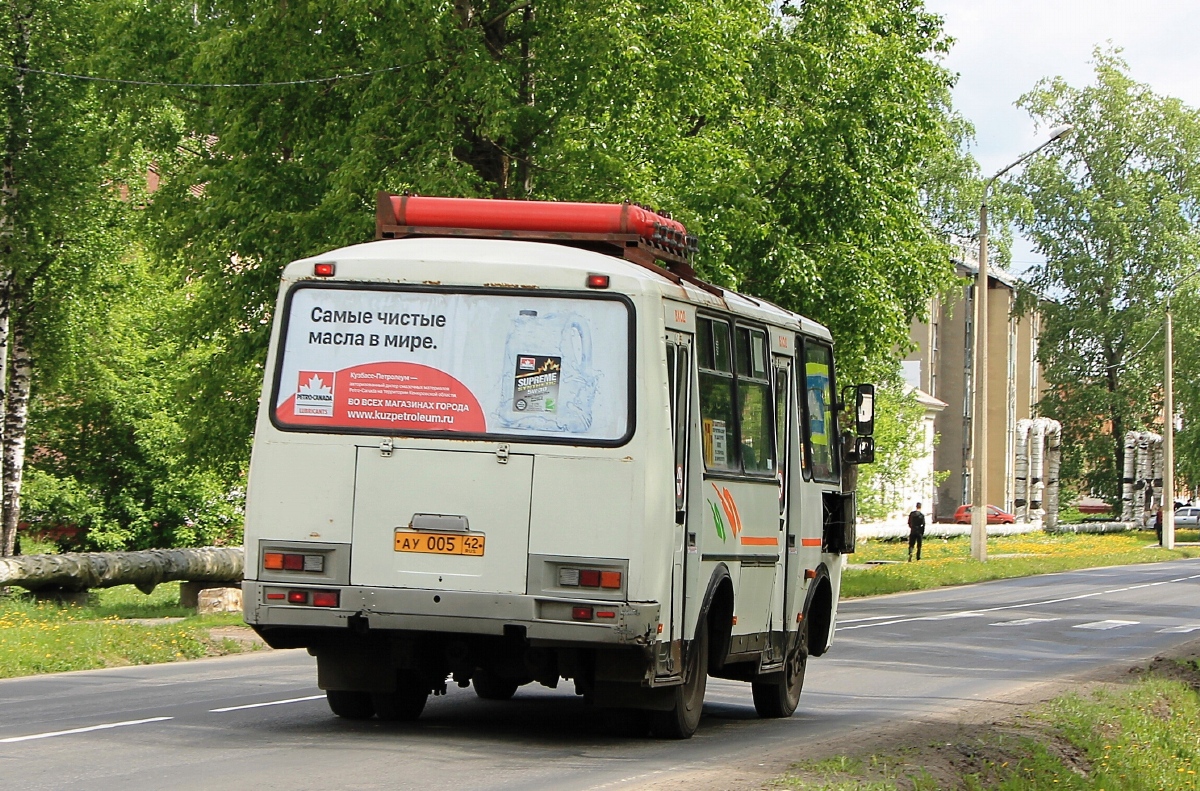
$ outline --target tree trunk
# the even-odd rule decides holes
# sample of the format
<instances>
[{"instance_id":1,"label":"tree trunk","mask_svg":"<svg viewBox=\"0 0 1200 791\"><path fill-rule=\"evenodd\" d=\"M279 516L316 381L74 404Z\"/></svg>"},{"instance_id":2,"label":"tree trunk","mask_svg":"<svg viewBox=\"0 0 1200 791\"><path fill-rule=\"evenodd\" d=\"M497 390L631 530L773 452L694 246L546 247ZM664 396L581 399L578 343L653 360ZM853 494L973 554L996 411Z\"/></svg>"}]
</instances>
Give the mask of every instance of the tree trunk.
<instances>
[{"instance_id":1,"label":"tree trunk","mask_svg":"<svg viewBox=\"0 0 1200 791\"><path fill-rule=\"evenodd\" d=\"M130 552L90 553L69 553L58 555L36 555L0 560L0 585L17 585L31 590L56 589L75 591L132 583L148 594L159 583L177 580L239 584L243 576L243 549L239 547L205 547L199 548L150 550Z\"/></svg>"},{"instance_id":2,"label":"tree trunk","mask_svg":"<svg viewBox=\"0 0 1200 791\"><path fill-rule=\"evenodd\" d=\"M20 516L20 497L23 475L32 365L32 361L27 342L26 330L19 315L12 328L11 339L11 362L4 425L3 448L3 523L0 535L0 556L10 556L14 555L16 534Z\"/></svg>"},{"instance_id":3,"label":"tree trunk","mask_svg":"<svg viewBox=\"0 0 1200 791\"><path fill-rule=\"evenodd\" d=\"M9 0L6 11L11 27L4 41L0 41L0 51L7 51L7 65L11 66L12 82L5 86L3 98L6 124L3 131L4 150L0 167L0 237L3 241L5 254L12 254L17 225L15 205L19 194L19 179L18 164L28 145L29 136L25 90L25 75L24 68L28 67L32 10L20 7L18 3Z\"/></svg>"}]
</instances>

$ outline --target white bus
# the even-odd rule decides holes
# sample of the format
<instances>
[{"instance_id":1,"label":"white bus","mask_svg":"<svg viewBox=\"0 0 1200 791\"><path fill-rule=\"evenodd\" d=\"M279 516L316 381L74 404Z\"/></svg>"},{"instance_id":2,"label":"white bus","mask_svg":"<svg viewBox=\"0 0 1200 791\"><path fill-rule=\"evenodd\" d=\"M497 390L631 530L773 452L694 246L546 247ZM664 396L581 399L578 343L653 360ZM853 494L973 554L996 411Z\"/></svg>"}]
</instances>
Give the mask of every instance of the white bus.
<instances>
[{"instance_id":1,"label":"white bus","mask_svg":"<svg viewBox=\"0 0 1200 791\"><path fill-rule=\"evenodd\" d=\"M847 388L858 407L856 428L841 432L831 336L823 326L773 305L698 281L687 262L696 243L678 223L641 207L424 198L380 194L376 241L293 262L283 270L251 462L245 529L245 618L272 647L306 647L317 659L318 681L334 714L350 718L414 719L450 679L488 699L508 699L522 684L573 681L575 691L595 706L646 710L652 733L687 739L697 728L708 676L750 681L755 708L764 717L789 717L797 706L807 659L827 651L834 633L843 555L854 547L853 463L871 460L872 387Z\"/></svg>"}]
</instances>

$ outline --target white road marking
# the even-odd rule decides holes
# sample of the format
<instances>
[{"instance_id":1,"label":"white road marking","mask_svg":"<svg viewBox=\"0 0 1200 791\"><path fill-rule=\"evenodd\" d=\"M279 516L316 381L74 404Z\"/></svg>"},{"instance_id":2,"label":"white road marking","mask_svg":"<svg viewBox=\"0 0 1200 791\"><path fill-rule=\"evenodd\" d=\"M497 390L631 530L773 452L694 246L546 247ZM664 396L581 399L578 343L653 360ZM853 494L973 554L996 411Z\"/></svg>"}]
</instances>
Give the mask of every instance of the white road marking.
<instances>
[{"instance_id":1,"label":"white road marking","mask_svg":"<svg viewBox=\"0 0 1200 791\"><path fill-rule=\"evenodd\" d=\"M1167 584L1200 579L1200 574L1147 584L1126 587L1046 600L961 611L954 611L945 615L968 614L980 614L1048 605L1083 599L1122 592L1150 585ZM848 621L839 621L838 631L843 631L919 621L930 621L934 616L927 616L897 617L881 620L877 619L868 623L858 623L848 626L841 626Z\"/></svg>"},{"instance_id":2,"label":"white road marking","mask_svg":"<svg viewBox=\"0 0 1200 791\"><path fill-rule=\"evenodd\" d=\"M1195 631L1200 630L1200 624L1189 624L1185 625L1170 627L1158 630L1159 633L1189 633Z\"/></svg>"},{"instance_id":3,"label":"white road marking","mask_svg":"<svg viewBox=\"0 0 1200 791\"><path fill-rule=\"evenodd\" d=\"M249 709L308 701L320 699L324 699L327 695L321 694L310 696L243 705L219 708L210 710L210 713L221 713Z\"/></svg>"},{"instance_id":4,"label":"white road marking","mask_svg":"<svg viewBox=\"0 0 1200 791\"><path fill-rule=\"evenodd\" d=\"M151 718L103 724L73 729L20 736L0 739L0 743L14 743L89 732L148 723L166 721L174 717L164 716Z\"/></svg>"},{"instance_id":5,"label":"white road marking","mask_svg":"<svg viewBox=\"0 0 1200 791\"><path fill-rule=\"evenodd\" d=\"M1055 621L1060 620L1055 617L1043 618L1032 617L1028 618L1010 621L1002 621L989 624L991 626L1022 626Z\"/></svg>"},{"instance_id":6,"label":"white road marking","mask_svg":"<svg viewBox=\"0 0 1200 791\"><path fill-rule=\"evenodd\" d=\"M856 623L880 620L885 620L894 617L885 615L883 616L875 616L852 619L838 621L839 625L844 624Z\"/></svg>"},{"instance_id":7,"label":"white road marking","mask_svg":"<svg viewBox=\"0 0 1200 791\"><path fill-rule=\"evenodd\" d=\"M1106 620L1074 625L1073 628L1079 629L1100 630L1107 630L1132 625L1136 625L1140 622L1135 621L1115 620Z\"/></svg>"}]
</instances>

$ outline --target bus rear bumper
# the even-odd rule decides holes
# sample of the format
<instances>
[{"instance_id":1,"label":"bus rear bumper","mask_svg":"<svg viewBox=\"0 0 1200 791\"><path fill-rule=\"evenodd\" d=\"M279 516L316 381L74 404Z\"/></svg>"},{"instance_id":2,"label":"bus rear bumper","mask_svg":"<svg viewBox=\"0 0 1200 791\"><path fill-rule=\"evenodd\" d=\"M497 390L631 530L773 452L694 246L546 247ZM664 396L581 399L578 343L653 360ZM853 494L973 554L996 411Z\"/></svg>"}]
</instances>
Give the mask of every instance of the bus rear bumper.
<instances>
[{"instance_id":1,"label":"bus rear bumper","mask_svg":"<svg viewBox=\"0 0 1200 791\"><path fill-rule=\"evenodd\" d=\"M339 592L338 607L319 607L269 599L266 594L295 591L301 586L247 580L242 583L245 620L266 636L277 627L288 632L304 627L355 629L361 631L412 631L503 636L521 628L531 643L631 645L648 646L659 638L659 603L596 601L516 594L352 586L321 587ZM583 617L580 607L590 612L590 618Z\"/></svg>"}]
</instances>

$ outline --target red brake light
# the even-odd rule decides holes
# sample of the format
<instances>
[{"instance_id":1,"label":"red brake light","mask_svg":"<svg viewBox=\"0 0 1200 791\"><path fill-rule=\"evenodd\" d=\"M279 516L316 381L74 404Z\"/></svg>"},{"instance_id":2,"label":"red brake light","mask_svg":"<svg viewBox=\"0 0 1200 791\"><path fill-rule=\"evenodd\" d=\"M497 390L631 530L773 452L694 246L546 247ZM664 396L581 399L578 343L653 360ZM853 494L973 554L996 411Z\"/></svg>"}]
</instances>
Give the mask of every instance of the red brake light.
<instances>
[{"instance_id":1,"label":"red brake light","mask_svg":"<svg viewBox=\"0 0 1200 791\"><path fill-rule=\"evenodd\" d=\"M269 552L263 554L263 565L264 569L273 570L281 570L284 566L284 557L283 553Z\"/></svg>"},{"instance_id":2,"label":"red brake light","mask_svg":"<svg viewBox=\"0 0 1200 791\"><path fill-rule=\"evenodd\" d=\"M608 589L619 589L621 586L622 573L618 571L604 571L600 573L600 587Z\"/></svg>"},{"instance_id":3,"label":"red brake light","mask_svg":"<svg viewBox=\"0 0 1200 791\"><path fill-rule=\"evenodd\" d=\"M593 608L590 606L577 606L572 608L572 618L575 620L592 620L593 616Z\"/></svg>"},{"instance_id":4,"label":"red brake light","mask_svg":"<svg viewBox=\"0 0 1200 791\"><path fill-rule=\"evenodd\" d=\"M266 595L266 599L271 600L283 600L286 598L286 594L282 592L268 592Z\"/></svg>"},{"instance_id":5,"label":"red brake light","mask_svg":"<svg viewBox=\"0 0 1200 791\"><path fill-rule=\"evenodd\" d=\"M289 591L287 595L287 601L292 604L308 604L309 595L307 591Z\"/></svg>"},{"instance_id":6,"label":"red brake light","mask_svg":"<svg viewBox=\"0 0 1200 791\"><path fill-rule=\"evenodd\" d=\"M601 581L601 572L598 570L580 570L579 577L579 585L583 587L600 587Z\"/></svg>"},{"instance_id":7,"label":"red brake light","mask_svg":"<svg viewBox=\"0 0 1200 791\"><path fill-rule=\"evenodd\" d=\"M587 277L586 284L588 288L597 289L605 289L609 287L610 279L609 275L597 274L589 274Z\"/></svg>"},{"instance_id":8,"label":"red brake light","mask_svg":"<svg viewBox=\"0 0 1200 791\"><path fill-rule=\"evenodd\" d=\"M312 595L312 605L318 607L338 607L339 601L339 591L314 591Z\"/></svg>"},{"instance_id":9,"label":"red brake light","mask_svg":"<svg viewBox=\"0 0 1200 791\"><path fill-rule=\"evenodd\" d=\"M314 275L320 277L332 277L335 273L335 264L331 263L318 263L314 265Z\"/></svg>"},{"instance_id":10,"label":"red brake light","mask_svg":"<svg viewBox=\"0 0 1200 791\"><path fill-rule=\"evenodd\" d=\"M596 618L609 619L615 618L616 613L613 611L598 611L594 614Z\"/></svg>"},{"instance_id":11,"label":"red brake light","mask_svg":"<svg viewBox=\"0 0 1200 791\"><path fill-rule=\"evenodd\" d=\"M291 571L304 571L304 556L299 554L290 554L283 554L283 569Z\"/></svg>"}]
</instances>

